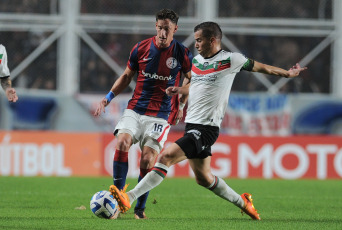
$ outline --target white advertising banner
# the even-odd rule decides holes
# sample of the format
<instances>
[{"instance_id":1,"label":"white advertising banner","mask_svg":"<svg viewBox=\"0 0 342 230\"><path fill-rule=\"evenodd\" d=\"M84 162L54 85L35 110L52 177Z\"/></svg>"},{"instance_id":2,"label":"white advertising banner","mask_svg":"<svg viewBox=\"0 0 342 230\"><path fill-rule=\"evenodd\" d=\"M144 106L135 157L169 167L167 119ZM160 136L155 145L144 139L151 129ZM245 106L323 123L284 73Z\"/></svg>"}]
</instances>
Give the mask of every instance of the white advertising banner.
<instances>
[{"instance_id":1,"label":"white advertising banner","mask_svg":"<svg viewBox=\"0 0 342 230\"><path fill-rule=\"evenodd\" d=\"M264 136L277 135L283 136L288 135L291 133L290 121L291 109L288 95L282 94L271 95L269 94L231 94L229 100L226 113L223 119L221 127L221 132L233 135L248 135L255 136L260 135Z\"/></svg>"}]
</instances>

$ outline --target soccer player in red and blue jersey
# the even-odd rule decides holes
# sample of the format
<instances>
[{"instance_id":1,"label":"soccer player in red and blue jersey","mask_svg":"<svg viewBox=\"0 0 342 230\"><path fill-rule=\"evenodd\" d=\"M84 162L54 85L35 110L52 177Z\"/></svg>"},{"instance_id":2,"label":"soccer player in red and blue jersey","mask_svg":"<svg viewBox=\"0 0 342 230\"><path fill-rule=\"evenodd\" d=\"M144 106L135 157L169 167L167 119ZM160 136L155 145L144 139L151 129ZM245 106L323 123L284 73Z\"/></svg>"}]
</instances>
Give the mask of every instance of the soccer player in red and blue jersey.
<instances>
[{"instance_id":1,"label":"soccer player in red and blue jersey","mask_svg":"<svg viewBox=\"0 0 342 230\"><path fill-rule=\"evenodd\" d=\"M126 190L125 183L128 170L128 151L133 144L139 142L142 152L140 162L140 172L138 182L150 171L154 164L157 156L161 151L166 140L171 125L182 119L183 115L183 109L187 99L187 95L182 95L174 97L168 96L165 92L168 87L174 86L178 86L181 78L181 73L184 76L183 85L187 84L191 76L192 55L189 49L173 38L174 34L177 30L178 15L174 11L167 9L163 9L156 14L156 27L157 35L137 43L131 51L127 66L123 74L117 79L106 97L100 101L94 115L99 116L114 97L119 94L129 85L137 72L137 77L136 86L132 97L129 101L126 110L114 130L114 134L117 138L117 142L113 164L113 178L114 184L118 189ZM146 219L145 210L145 204L148 196L148 192L138 199L137 204L134 211L136 219Z\"/></svg>"}]
</instances>

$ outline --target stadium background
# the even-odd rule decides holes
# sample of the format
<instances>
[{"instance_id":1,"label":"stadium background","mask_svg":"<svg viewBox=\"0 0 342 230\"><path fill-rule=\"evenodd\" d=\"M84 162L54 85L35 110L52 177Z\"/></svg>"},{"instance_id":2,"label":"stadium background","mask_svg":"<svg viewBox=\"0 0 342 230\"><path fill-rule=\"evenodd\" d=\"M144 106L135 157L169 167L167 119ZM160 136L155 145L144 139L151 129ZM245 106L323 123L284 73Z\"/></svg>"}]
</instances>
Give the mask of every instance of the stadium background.
<instances>
[{"instance_id":1,"label":"stadium background","mask_svg":"<svg viewBox=\"0 0 342 230\"><path fill-rule=\"evenodd\" d=\"M13 84L18 93L19 101L9 105L1 89L0 112L0 176L93 176L110 175L115 143L111 132L130 98L134 83L111 103L104 115L97 119L92 116L96 104L108 91L117 77L122 73L132 46L137 42L155 34L155 13L162 8L171 8L180 15L179 29L175 37L189 47L196 54L193 42L193 27L202 21L213 20L221 25L224 33L223 48L239 52L258 61L288 69L296 62L309 68L299 78L290 80L259 74L243 72L236 77L222 127L220 138L213 148L214 155L212 166L216 176L246 178L250 177L295 179L302 178L314 178L321 179L342 177L342 78L338 68L342 60L342 2L338 0L238 0L183 0L163 1L153 0L145 1L131 0L127 1L105 0L98 1L84 0L1 0L0 5L0 43L6 45ZM140 149L135 145L130 151L130 177L137 177ZM168 176L192 176L187 162L174 166ZM180 136L184 126L183 122L172 128L168 144Z\"/></svg>"}]
</instances>

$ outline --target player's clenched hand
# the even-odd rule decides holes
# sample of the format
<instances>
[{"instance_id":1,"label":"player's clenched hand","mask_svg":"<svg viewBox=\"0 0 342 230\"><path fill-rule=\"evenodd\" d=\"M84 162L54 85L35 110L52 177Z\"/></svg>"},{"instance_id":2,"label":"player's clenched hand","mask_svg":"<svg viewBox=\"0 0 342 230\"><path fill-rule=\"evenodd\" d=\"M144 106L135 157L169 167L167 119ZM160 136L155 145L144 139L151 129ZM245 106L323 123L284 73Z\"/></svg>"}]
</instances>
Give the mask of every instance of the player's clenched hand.
<instances>
[{"instance_id":1,"label":"player's clenched hand","mask_svg":"<svg viewBox=\"0 0 342 230\"><path fill-rule=\"evenodd\" d=\"M94 116L99 116L102 112L105 113L105 107L109 104L106 98L103 98L98 104L96 109L94 113Z\"/></svg>"},{"instance_id":2,"label":"player's clenched hand","mask_svg":"<svg viewBox=\"0 0 342 230\"><path fill-rule=\"evenodd\" d=\"M288 70L289 74L288 78L289 76L289 78L298 76L300 73L301 72L307 69L307 67L301 67L298 62L297 64L293 66L293 67Z\"/></svg>"},{"instance_id":3,"label":"player's clenched hand","mask_svg":"<svg viewBox=\"0 0 342 230\"><path fill-rule=\"evenodd\" d=\"M168 96L172 96L178 94L179 92L179 87L173 86L174 87L169 87L166 89L166 93Z\"/></svg>"},{"instance_id":4,"label":"player's clenched hand","mask_svg":"<svg viewBox=\"0 0 342 230\"><path fill-rule=\"evenodd\" d=\"M7 88L6 91L6 95L8 99L8 101L12 102L16 102L18 99L18 97L14 88Z\"/></svg>"}]
</instances>

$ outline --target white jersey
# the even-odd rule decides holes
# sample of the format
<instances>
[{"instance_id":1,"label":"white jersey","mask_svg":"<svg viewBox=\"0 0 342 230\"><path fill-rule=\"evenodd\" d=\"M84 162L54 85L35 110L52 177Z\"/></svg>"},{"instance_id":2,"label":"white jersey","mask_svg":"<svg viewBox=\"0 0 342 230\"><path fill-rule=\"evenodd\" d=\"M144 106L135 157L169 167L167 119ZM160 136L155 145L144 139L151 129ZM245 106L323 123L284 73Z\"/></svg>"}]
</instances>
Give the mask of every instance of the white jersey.
<instances>
[{"instance_id":1,"label":"white jersey","mask_svg":"<svg viewBox=\"0 0 342 230\"><path fill-rule=\"evenodd\" d=\"M7 57L6 48L2 45L0 43L0 78L10 76L10 72L7 64Z\"/></svg>"},{"instance_id":2,"label":"white jersey","mask_svg":"<svg viewBox=\"0 0 342 230\"><path fill-rule=\"evenodd\" d=\"M233 81L236 75L247 62L248 64L248 59L240 53L233 53L222 50L212 57L208 58L203 58L200 54L193 58L191 84L189 90L188 108L185 122L190 123L214 126L220 127L223 118L226 110L229 96Z\"/></svg>"}]
</instances>

